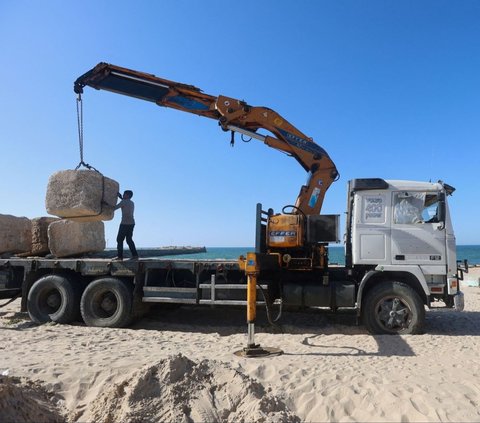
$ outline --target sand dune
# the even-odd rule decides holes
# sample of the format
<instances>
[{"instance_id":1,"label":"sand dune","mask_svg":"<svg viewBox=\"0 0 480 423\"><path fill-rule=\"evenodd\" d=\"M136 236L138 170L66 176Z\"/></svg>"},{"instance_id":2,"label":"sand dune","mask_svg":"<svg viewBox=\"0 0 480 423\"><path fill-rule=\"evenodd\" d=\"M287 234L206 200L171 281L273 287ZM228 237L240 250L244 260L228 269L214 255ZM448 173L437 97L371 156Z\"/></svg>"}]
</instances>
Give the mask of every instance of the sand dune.
<instances>
[{"instance_id":1,"label":"sand dune","mask_svg":"<svg viewBox=\"0 0 480 423\"><path fill-rule=\"evenodd\" d=\"M93 328L82 325L32 324L25 313L19 313L19 301L0 309L0 374L8 372L9 377L0 379L0 413L12 412L9 396L13 391L8 384L13 377L26 398L33 395L29 383L42 390L44 405L51 413L61 413L69 422L164 421L262 421L268 422L323 421L470 421L480 421L480 288L464 285L466 309L462 314L440 306L427 312L427 335L371 336L360 326L355 326L355 317L350 313L330 314L310 313L284 313L281 327L271 328L261 315L257 327L256 341L265 346L283 348L284 355L270 358L245 359L232 354L246 345L244 309L179 308L152 313L128 329ZM477 281L480 272L478 268L467 277ZM16 421L33 421L20 417Z\"/></svg>"}]
</instances>

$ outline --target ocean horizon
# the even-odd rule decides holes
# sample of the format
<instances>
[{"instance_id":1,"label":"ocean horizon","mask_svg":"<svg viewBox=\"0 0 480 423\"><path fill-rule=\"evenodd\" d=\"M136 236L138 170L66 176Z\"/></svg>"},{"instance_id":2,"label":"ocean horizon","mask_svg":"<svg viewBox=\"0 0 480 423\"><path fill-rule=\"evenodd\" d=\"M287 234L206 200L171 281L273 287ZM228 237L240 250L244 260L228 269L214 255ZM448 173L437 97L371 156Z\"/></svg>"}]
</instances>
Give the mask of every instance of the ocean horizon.
<instances>
[{"instance_id":1,"label":"ocean horizon","mask_svg":"<svg viewBox=\"0 0 480 423\"><path fill-rule=\"evenodd\" d=\"M241 255L246 256L247 251L248 252L254 251L254 247L206 247L206 252L204 253L169 255L168 258L200 259L219 259L236 260ZM466 259L470 265L480 265L480 245L457 245L457 259L462 261ZM342 265L345 264L344 255L344 246L329 246L329 262Z\"/></svg>"}]
</instances>

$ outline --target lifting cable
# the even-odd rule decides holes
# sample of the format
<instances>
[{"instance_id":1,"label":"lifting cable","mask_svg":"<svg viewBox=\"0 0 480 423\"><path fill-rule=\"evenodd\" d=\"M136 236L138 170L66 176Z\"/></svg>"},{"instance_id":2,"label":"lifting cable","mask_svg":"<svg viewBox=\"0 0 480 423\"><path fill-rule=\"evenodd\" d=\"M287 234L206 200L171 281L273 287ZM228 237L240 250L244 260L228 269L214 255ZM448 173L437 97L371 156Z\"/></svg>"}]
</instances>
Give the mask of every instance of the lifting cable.
<instances>
[{"instance_id":1,"label":"lifting cable","mask_svg":"<svg viewBox=\"0 0 480 423\"><path fill-rule=\"evenodd\" d=\"M84 140L83 117L83 104L82 100L81 93L78 93L76 101L77 117L78 135L79 141L80 161L75 170L77 170L82 166L90 170L93 170L99 173L101 173L95 168L84 161L83 152L84 154Z\"/></svg>"},{"instance_id":2,"label":"lifting cable","mask_svg":"<svg viewBox=\"0 0 480 423\"><path fill-rule=\"evenodd\" d=\"M77 120L78 134L79 143L80 161L74 170L78 170L82 166L90 170L94 171L98 173L102 176L102 200L99 213L91 215L77 217L95 217L103 214L104 209L105 185L105 178L103 174L98 170L84 161L83 152L84 154L84 140L83 117L83 103L81 93L78 93L76 101Z\"/></svg>"}]
</instances>

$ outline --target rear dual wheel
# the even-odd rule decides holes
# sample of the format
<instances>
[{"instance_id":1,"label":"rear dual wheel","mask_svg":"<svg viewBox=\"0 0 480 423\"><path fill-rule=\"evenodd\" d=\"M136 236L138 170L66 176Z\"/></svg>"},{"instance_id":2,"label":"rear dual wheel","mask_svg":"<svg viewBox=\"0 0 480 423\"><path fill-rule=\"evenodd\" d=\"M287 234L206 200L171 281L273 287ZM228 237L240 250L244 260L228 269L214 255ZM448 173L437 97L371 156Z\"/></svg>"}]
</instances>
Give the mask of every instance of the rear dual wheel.
<instances>
[{"instance_id":1,"label":"rear dual wheel","mask_svg":"<svg viewBox=\"0 0 480 423\"><path fill-rule=\"evenodd\" d=\"M132 302L133 298L132 287L123 282L122 280L114 278L101 278L90 283L85 290L81 298L80 305L81 314L86 325L100 327L110 327L114 328L127 326L132 321Z\"/></svg>"},{"instance_id":2,"label":"rear dual wheel","mask_svg":"<svg viewBox=\"0 0 480 423\"><path fill-rule=\"evenodd\" d=\"M37 280L32 286L28 294L27 303L27 308L30 318L37 323L44 323L52 321L58 323L70 323L80 319L80 307L81 285L64 276L56 275L47 275Z\"/></svg>"}]
</instances>

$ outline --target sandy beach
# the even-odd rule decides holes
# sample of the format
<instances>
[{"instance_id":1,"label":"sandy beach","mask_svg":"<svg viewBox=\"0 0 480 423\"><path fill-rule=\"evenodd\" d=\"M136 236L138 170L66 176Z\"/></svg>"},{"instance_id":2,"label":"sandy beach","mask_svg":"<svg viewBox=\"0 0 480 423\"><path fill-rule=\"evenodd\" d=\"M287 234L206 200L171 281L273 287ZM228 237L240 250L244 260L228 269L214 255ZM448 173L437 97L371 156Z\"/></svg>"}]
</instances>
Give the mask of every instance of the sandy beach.
<instances>
[{"instance_id":1,"label":"sandy beach","mask_svg":"<svg viewBox=\"0 0 480 423\"><path fill-rule=\"evenodd\" d=\"M423 335L389 336L370 336L362 326L356 326L353 313L285 313L279 327L267 325L263 310L259 312L256 341L263 346L282 348L284 354L276 357L247 359L232 354L246 345L245 311L216 308L179 308L152 312L128 329L110 329L87 327L83 325L33 324L20 309L19 299L0 310L0 421L55 422L156 422L160 421L299 422L347 421L394 422L480 421L480 288L473 286L480 276L480 268L474 268L467 276L463 288L466 306L464 313L444 308L442 303L427 313L427 333Z\"/></svg>"}]
</instances>

